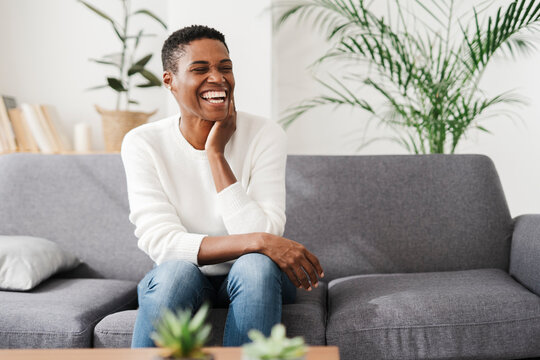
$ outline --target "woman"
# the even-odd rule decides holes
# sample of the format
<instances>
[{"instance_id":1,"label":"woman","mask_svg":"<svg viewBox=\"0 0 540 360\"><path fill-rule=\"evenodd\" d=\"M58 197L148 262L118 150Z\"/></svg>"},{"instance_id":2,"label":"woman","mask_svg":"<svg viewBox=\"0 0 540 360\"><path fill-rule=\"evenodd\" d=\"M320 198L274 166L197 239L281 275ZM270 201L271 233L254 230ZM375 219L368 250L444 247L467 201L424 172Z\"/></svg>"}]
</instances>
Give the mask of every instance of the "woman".
<instances>
[{"instance_id":1,"label":"woman","mask_svg":"<svg viewBox=\"0 0 540 360\"><path fill-rule=\"evenodd\" d=\"M281 321L281 304L295 301L295 287L311 290L323 275L318 259L300 244L282 237L285 223L285 174L286 152L285 134L275 123L250 115L236 112L234 104L234 79L232 66L224 36L216 30L203 26L192 26L175 31L165 42L162 51L163 81L178 103L181 114L141 126L129 132L124 139L121 152L126 172L130 207L130 221L134 224L139 247L149 255L156 265L140 282L138 288L139 307L131 347L151 347L153 343L149 336L164 307L171 309L188 308L196 310L207 298L217 305L229 306L223 342L224 346L239 346L249 341L247 333L253 327L268 335L272 326Z\"/></svg>"}]
</instances>

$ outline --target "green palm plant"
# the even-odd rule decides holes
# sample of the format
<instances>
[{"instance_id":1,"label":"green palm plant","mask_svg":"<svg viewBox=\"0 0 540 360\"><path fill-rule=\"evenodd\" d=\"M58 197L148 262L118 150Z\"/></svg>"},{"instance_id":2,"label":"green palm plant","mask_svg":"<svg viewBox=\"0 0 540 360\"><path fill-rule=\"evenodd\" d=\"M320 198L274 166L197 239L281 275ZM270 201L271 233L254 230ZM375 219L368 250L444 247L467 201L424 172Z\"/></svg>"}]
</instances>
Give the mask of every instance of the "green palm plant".
<instances>
[{"instance_id":1,"label":"green palm plant","mask_svg":"<svg viewBox=\"0 0 540 360\"><path fill-rule=\"evenodd\" d=\"M114 68L117 73L117 76L107 76L106 80L107 84L97 86L91 89L111 88L117 93L116 110L120 110L122 96L124 99L124 106L127 111L130 104L138 104L138 101L132 98L130 94L133 88L132 78L140 76L143 81L134 86L141 88L156 87L161 86L161 81L156 75L145 67L154 55L148 54L139 58L134 57L143 38L156 35L150 34L141 29L135 33L130 28L132 17L142 15L154 20L158 23L165 29L168 29L164 22L148 9L140 9L132 12L130 0L121 0L123 14L120 21L114 19L103 11L86 1L77 0L94 13L108 22L112 27L121 44L121 51L111 54L106 55L100 59L90 59L91 61Z\"/></svg>"},{"instance_id":2,"label":"green palm plant","mask_svg":"<svg viewBox=\"0 0 540 360\"><path fill-rule=\"evenodd\" d=\"M470 129L490 132L479 123L494 109L501 109L501 104L523 103L519 96L510 91L493 96L487 95L478 87L489 61L498 53L515 57L518 52L526 52L535 48L535 39L529 36L540 29L540 0L515 0L506 7L499 7L495 14L486 18L482 16L491 6L492 2L486 1L462 14L457 13L455 1L421 0L410 1L396 0L388 3L389 13L386 17L378 15L370 9L373 2L358 0L292 0L276 2L275 8L278 12L277 27L295 17L303 21L311 21L313 26L322 28L331 44L331 49L318 59L314 65L329 62L346 65L340 75L330 75L330 81L316 80L327 89L327 94L308 99L288 109L282 121L286 127L308 111L325 105L350 106L367 111L372 118L390 127L396 135L389 138L414 153L454 153L459 142ZM376 109L374 104L360 94L367 90L377 94L384 109ZM367 63L369 71L363 69Z\"/></svg>"},{"instance_id":3,"label":"green palm plant","mask_svg":"<svg viewBox=\"0 0 540 360\"><path fill-rule=\"evenodd\" d=\"M160 319L155 325L155 330L150 336L157 346L167 349L167 358L178 359L201 359L208 360L213 358L210 354L206 354L201 350L209 338L211 330L211 326L205 323L209 309L209 304L203 304L199 310L192 316L191 309L181 310L176 313L165 308Z\"/></svg>"}]
</instances>

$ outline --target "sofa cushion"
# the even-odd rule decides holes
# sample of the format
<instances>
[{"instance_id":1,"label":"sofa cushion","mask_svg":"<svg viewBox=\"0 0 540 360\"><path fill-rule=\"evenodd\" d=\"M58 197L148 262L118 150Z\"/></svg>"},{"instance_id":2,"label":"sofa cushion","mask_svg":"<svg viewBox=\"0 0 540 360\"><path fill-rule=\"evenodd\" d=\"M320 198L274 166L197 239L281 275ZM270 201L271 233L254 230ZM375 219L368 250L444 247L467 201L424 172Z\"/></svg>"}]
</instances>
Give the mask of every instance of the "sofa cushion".
<instances>
[{"instance_id":1,"label":"sofa cushion","mask_svg":"<svg viewBox=\"0 0 540 360\"><path fill-rule=\"evenodd\" d=\"M506 272L496 269L483 269L466 271L427 273L373 275L354 276L333 281L329 285L329 302L327 332L327 344L339 346L342 360L351 360L361 358L396 359L516 358L540 355L540 342L530 340L540 338L540 298L529 291L512 279Z\"/></svg>"},{"instance_id":2,"label":"sofa cushion","mask_svg":"<svg viewBox=\"0 0 540 360\"><path fill-rule=\"evenodd\" d=\"M287 162L287 220L285 236L303 244L318 257L324 270L327 281L346 276L379 273L401 273L465 270L479 268L496 268L507 270L512 229L512 221L494 164L488 157L480 155L435 155L331 156L289 156Z\"/></svg>"},{"instance_id":3,"label":"sofa cushion","mask_svg":"<svg viewBox=\"0 0 540 360\"><path fill-rule=\"evenodd\" d=\"M325 345L325 331L326 309L327 285L320 280L319 287L310 292L303 290L297 290L297 299L295 304L283 305L282 320L286 327L288 337L303 336L307 343L311 345ZM113 348L130 347L137 310L128 310L109 315L97 324L94 331L94 347L100 347ZM227 313L227 309L221 308L214 308L210 310L209 321L212 326L212 334L208 346L221 346Z\"/></svg>"},{"instance_id":4,"label":"sofa cushion","mask_svg":"<svg viewBox=\"0 0 540 360\"><path fill-rule=\"evenodd\" d=\"M99 322L95 327L93 345L97 348L127 348L131 347L131 340L137 312L137 310L125 310L108 315Z\"/></svg>"},{"instance_id":5,"label":"sofa cushion","mask_svg":"<svg viewBox=\"0 0 540 360\"><path fill-rule=\"evenodd\" d=\"M26 292L0 291L0 348L67 348L92 347L93 331L95 324L107 315L136 305L136 283L130 281L95 279L51 279Z\"/></svg>"}]
</instances>

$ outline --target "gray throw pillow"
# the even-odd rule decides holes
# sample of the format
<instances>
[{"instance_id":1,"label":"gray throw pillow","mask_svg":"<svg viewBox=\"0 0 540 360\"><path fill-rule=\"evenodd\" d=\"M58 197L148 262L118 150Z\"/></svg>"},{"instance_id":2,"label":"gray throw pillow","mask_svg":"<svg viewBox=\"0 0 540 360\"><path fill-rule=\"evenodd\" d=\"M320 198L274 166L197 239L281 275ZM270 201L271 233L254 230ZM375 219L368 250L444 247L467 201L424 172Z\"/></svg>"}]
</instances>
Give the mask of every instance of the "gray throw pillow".
<instances>
[{"instance_id":1,"label":"gray throw pillow","mask_svg":"<svg viewBox=\"0 0 540 360\"><path fill-rule=\"evenodd\" d=\"M72 269L80 263L79 259L72 254L60 248L58 244L43 238L28 236L0 236L0 290L30 290L46 279L58 272Z\"/></svg>"}]
</instances>

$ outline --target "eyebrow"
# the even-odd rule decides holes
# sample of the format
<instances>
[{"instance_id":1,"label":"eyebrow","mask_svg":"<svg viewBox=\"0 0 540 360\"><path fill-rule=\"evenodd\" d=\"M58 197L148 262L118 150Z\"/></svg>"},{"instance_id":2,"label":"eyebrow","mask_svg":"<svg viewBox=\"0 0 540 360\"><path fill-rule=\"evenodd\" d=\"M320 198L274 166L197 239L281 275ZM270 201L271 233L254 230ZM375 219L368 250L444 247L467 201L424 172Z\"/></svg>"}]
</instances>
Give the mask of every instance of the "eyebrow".
<instances>
[{"instance_id":1,"label":"eyebrow","mask_svg":"<svg viewBox=\"0 0 540 360\"><path fill-rule=\"evenodd\" d=\"M200 60L201 61L195 61L189 64L190 66L192 65L199 64L203 64L208 65L209 63L208 61L204 61ZM221 63L230 62L232 63L232 60L228 59L223 59L219 62Z\"/></svg>"}]
</instances>

